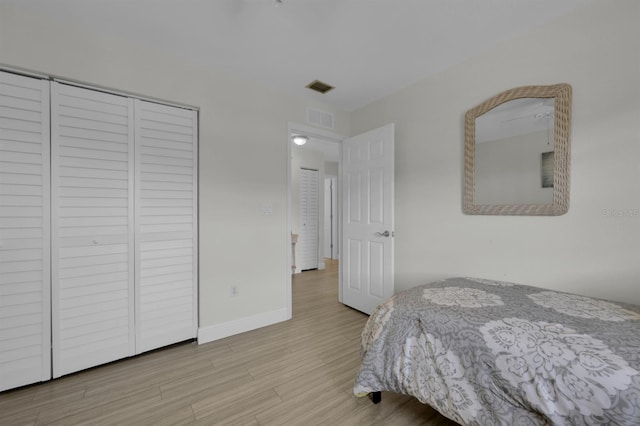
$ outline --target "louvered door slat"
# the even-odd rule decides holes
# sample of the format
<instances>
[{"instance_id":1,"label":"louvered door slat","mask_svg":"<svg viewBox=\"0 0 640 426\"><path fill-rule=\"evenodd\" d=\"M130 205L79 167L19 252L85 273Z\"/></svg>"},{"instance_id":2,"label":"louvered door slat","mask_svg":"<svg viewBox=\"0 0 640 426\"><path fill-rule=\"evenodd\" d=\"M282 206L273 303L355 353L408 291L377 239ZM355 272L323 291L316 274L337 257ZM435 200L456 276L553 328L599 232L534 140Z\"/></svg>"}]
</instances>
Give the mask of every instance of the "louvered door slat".
<instances>
[{"instance_id":1,"label":"louvered door slat","mask_svg":"<svg viewBox=\"0 0 640 426\"><path fill-rule=\"evenodd\" d=\"M318 222L319 194L318 190L319 180L319 174L318 170L314 170L302 168L300 170L300 229L298 241L296 247L296 255L300 270L314 269L318 267Z\"/></svg>"},{"instance_id":2,"label":"louvered door slat","mask_svg":"<svg viewBox=\"0 0 640 426\"><path fill-rule=\"evenodd\" d=\"M133 169L134 151L133 100L123 97L57 83L52 83L52 111L53 265L53 361L55 377L132 355L135 349L134 305L133 218Z\"/></svg>"},{"instance_id":3,"label":"louvered door slat","mask_svg":"<svg viewBox=\"0 0 640 426\"><path fill-rule=\"evenodd\" d=\"M136 353L196 337L197 325L197 206L196 202L197 186L197 112L136 100L136 252L136 322L137 334Z\"/></svg>"},{"instance_id":4,"label":"louvered door slat","mask_svg":"<svg viewBox=\"0 0 640 426\"><path fill-rule=\"evenodd\" d=\"M49 82L42 80L0 72L0 391L48 379L51 377L50 338L50 258L49 133Z\"/></svg>"}]
</instances>

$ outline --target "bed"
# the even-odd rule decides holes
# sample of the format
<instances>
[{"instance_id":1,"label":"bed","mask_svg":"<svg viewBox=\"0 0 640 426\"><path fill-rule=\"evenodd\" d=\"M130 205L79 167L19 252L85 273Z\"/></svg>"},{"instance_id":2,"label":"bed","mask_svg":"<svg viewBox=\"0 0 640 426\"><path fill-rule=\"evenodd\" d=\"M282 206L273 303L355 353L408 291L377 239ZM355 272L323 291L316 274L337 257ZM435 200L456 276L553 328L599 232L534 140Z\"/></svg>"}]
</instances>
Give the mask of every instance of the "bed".
<instances>
[{"instance_id":1,"label":"bed","mask_svg":"<svg viewBox=\"0 0 640 426\"><path fill-rule=\"evenodd\" d=\"M362 363L354 385L354 393L361 398L372 393L379 401L380 391L389 391L413 396L436 409L445 416L463 425L640 425L640 306L618 303L505 282L471 278L452 278L400 292L379 306L371 315L362 334Z\"/></svg>"}]
</instances>

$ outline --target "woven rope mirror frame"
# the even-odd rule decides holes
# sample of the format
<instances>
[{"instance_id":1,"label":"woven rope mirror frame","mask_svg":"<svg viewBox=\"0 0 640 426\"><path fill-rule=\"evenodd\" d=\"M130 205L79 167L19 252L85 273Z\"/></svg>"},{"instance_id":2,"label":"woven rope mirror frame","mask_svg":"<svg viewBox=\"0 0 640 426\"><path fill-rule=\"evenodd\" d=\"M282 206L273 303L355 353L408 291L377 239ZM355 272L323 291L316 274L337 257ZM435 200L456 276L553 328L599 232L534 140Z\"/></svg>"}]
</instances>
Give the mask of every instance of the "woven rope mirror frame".
<instances>
[{"instance_id":1,"label":"woven rope mirror frame","mask_svg":"<svg viewBox=\"0 0 640 426\"><path fill-rule=\"evenodd\" d=\"M463 213L473 215L531 215L535 216L546 215L561 215L567 212L569 207L570 143L572 96L572 89L570 85L564 83L555 85L541 86L524 86L508 90L490 98L466 112L465 117L464 189L463 198ZM491 110L507 102L524 98L533 98L554 99L554 115L553 136L554 140L553 193L552 202L543 204L476 204L476 119Z\"/></svg>"}]
</instances>

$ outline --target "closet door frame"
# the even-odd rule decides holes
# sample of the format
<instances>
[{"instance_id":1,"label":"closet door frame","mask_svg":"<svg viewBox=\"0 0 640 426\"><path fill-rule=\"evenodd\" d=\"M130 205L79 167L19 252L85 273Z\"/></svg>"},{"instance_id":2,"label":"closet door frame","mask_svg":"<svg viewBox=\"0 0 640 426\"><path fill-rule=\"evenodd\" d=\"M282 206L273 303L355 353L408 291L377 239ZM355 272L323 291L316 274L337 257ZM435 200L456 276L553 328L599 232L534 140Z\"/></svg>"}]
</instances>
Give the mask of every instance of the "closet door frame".
<instances>
[{"instance_id":1,"label":"closet door frame","mask_svg":"<svg viewBox=\"0 0 640 426\"><path fill-rule=\"evenodd\" d=\"M319 267L320 260L319 256L320 250L319 244L320 238L320 231L319 227L320 219L320 170L306 167L300 167L300 233L297 250L300 254L298 257L297 266L300 271L315 269Z\"/></svg>"}]
</instances>

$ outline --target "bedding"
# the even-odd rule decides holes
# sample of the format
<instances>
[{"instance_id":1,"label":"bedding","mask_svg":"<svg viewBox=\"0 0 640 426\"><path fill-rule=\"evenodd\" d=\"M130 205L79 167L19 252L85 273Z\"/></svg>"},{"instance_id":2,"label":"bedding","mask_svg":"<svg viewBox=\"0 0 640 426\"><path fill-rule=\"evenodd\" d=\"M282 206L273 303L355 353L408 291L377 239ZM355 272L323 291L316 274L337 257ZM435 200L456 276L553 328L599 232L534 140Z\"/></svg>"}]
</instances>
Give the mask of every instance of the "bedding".
<instances>
[{"instance_id":1,"label":"bedding","mask_svg":"<svg viewBox=\"0 0 640 426\"><path fill-rule=\"evenodd\" d=\"M453 278L420 286L398 293L379 306L371 315L362 333L362 364L354 384L354 393L361 397L373 392L388 391L410 395L431 406L450 419L465 425L640 425L640 306L619 303L511 283L473 278Z\"/></svg>"}]
</instances>

